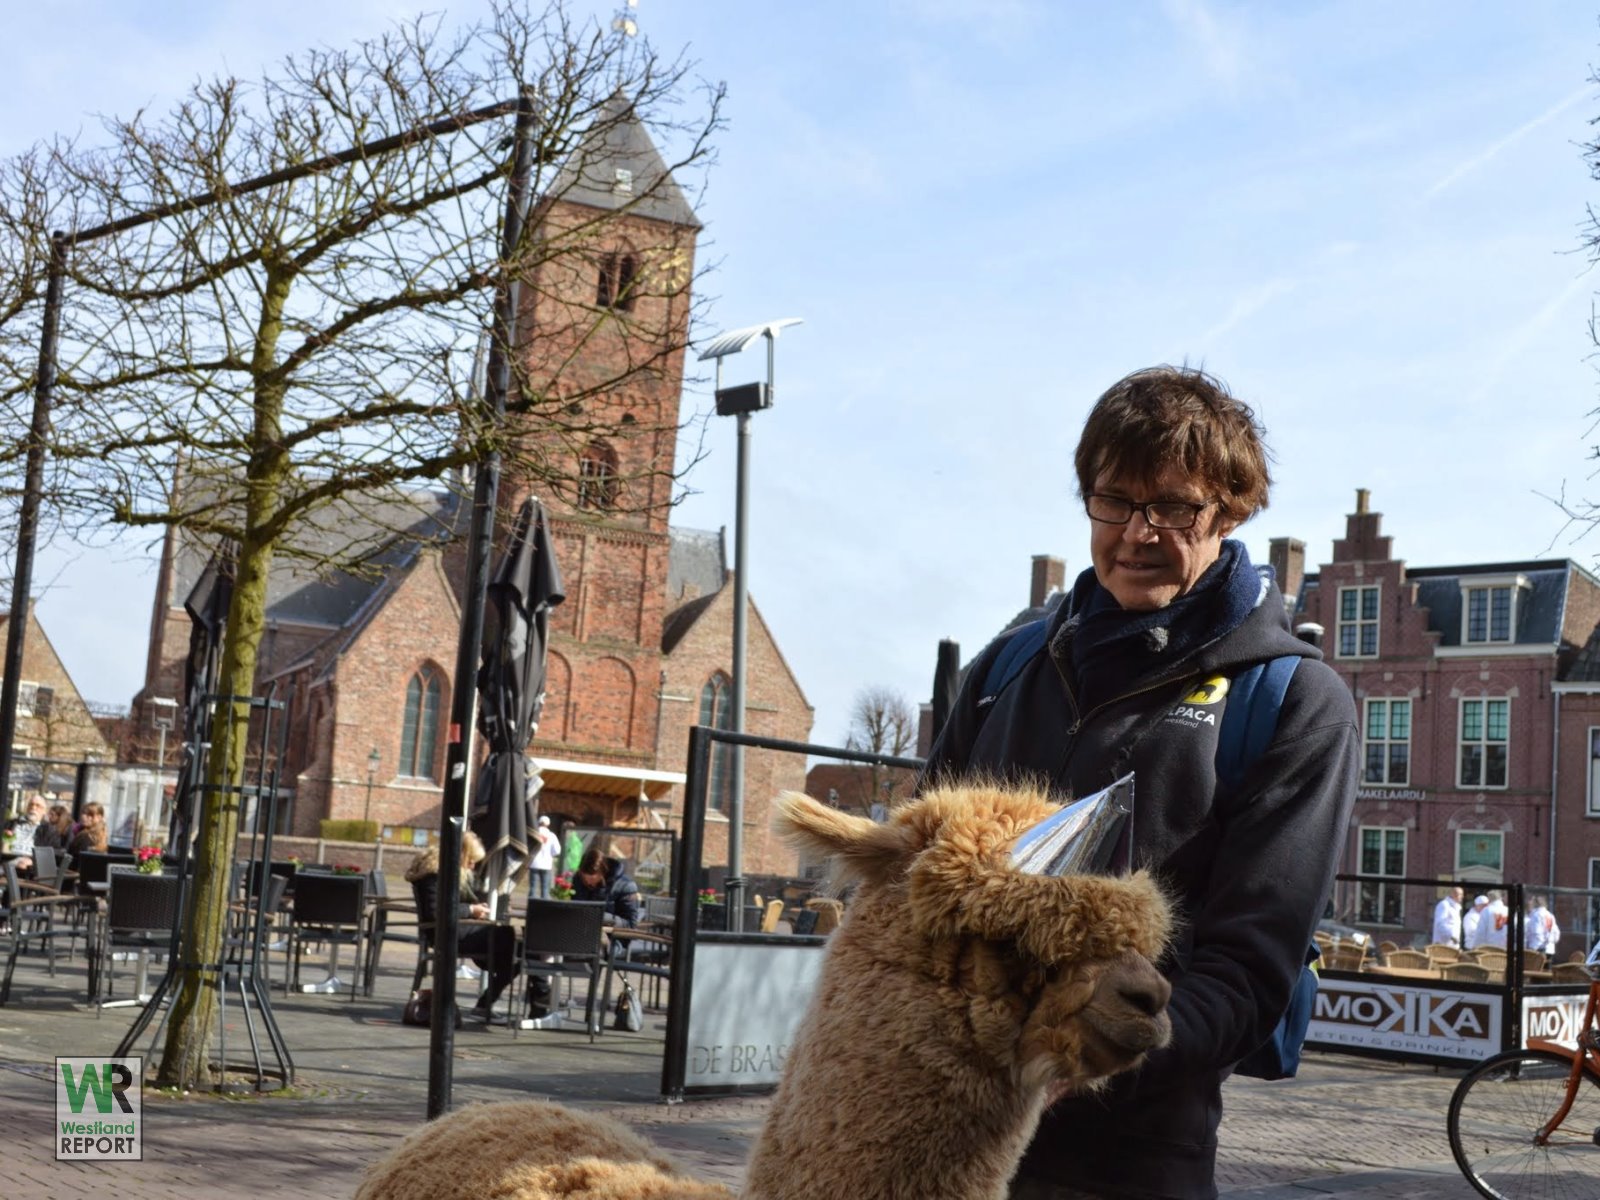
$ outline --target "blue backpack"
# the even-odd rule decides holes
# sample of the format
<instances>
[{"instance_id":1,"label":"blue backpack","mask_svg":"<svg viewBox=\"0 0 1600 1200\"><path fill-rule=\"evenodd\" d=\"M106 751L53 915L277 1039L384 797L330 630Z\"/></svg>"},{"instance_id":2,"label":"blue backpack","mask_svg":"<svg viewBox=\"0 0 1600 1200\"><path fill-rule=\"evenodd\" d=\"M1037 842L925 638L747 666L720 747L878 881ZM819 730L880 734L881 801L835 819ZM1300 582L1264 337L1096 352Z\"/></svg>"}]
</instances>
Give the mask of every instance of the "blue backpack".
<instances>
[{"instance_id":1,"label":"blue backpack","mask_svg":"<svg viewBox=\"0 0 1600 1200\"><path fill-rule=\"evenodd\" d=\"M1301 657L1288 655L1249 667L1230 680L1215 759L1218 780L1227 788L1238 788L1249 768L1271 744L1285 695ZM1313 943L1291 994L1289 1005L1267 1042L1234 1065L1235 1074L1268 1080L1294 1077L1297 1071L1318 988L1318 976L1312 968L1320 953ZM986 675L984 691L976 706L984 714L1004 689L1045 646L1048 617L1017 628L1002 647Z\"/></svg>"}]
</instances>

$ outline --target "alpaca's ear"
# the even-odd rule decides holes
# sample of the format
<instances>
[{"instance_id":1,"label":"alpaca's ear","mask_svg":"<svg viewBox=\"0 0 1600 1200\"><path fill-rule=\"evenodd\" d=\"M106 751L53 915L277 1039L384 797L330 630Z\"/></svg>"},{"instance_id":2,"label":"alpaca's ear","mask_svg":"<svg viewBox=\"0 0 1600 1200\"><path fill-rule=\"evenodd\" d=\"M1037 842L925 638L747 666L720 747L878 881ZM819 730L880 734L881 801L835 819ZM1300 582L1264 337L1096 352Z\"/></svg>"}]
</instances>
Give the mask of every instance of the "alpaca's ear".
<instances>
[{"instance_id":1,"label":"alpaca's ear","mask_svg":"<svg viewBox=\"0 0 1600 1200\"><path fill-rule=\"evenodd\" d=\"M778 797L775 825L791 845L831 859L841 881L852 878L879 880L890 877L903 869L916 849L916 831L897 823L882 824L837 810L801 793L787 792Z\"/></svg>"}]
</instances>

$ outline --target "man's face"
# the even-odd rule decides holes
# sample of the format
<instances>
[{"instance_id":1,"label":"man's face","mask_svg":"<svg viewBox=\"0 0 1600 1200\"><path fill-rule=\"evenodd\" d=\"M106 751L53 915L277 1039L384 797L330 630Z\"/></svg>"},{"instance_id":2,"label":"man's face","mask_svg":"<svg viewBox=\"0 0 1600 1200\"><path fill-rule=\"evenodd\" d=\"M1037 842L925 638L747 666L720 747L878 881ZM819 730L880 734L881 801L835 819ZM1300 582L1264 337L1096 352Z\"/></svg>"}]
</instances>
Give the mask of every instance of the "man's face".
<instances>
[{"instance_id":1,"label":"man's face","mask_svg":"<svg viewBox=\"0 0 1600 1200\"><path fill-rule=\"evenodd\" d=\"M603 871L585 872L579 871L578 877L586 887L595 887L600 885L604 877Z\"/></svg>"},{"instance_id":2,"label":"man's face","mask_svg":"<svg viewBox=\"0 0 1600 1200\"><path fill-rule=\"evenodd\" d=\"M1460 888L1455 888L1450 892L1451 897L1459 904L1464 899L1464 891Z\"/></svg>"},{"instance_id":3,"label":"man's face","mask_svg":"<svg viewBox=\"0 0 1600 1200\"><path fill-rule=\"evenodd\" d=\"M1124 610L1150 611L1162 608L1189 591L1219 556L1221 543L1238 525L1219 510L1204 485L1171 468L1147 483L1113 478L1103 471L1096 479L1094 493L1119 497L1133 502L1176 501L1205 505L1191 528L1179 530L1151 528L1142 512L1135 512L1124 526L1091 520L1091 558L1098 580Z\"/></svg>"},{"instance_id":4,"label":"man's face","mask_svg":"<svg viewBox=\"0 0 1600 1200\"><path fill-rule=\"evenodd\" d=\"M46 812L46 805L40 800L29 801L26 811L27 820L36 824L42 821Z\"/></svg>"}]
</instances>

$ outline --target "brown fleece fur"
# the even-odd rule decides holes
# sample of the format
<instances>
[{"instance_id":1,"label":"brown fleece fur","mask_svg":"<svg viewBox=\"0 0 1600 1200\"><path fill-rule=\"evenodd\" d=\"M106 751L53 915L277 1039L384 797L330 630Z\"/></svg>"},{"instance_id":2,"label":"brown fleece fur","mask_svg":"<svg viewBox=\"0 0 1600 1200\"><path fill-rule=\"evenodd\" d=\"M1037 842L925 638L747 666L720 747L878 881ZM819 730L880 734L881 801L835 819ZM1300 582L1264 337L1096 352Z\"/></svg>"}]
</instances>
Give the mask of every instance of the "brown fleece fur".
<instances>
[{"instance_id":1,"label":"brown fleece fur","mask_svg":"<svg viewBox=\"0 0 1600 1200\"><path fill-rule=\"evenodd\" d=\"M787 1058L785 1074L747 1173L745 1200L1000 1200L1047 1101L1134 1066L1170 1034L1163 1008L1169 988L1149 963L1162 949L1171 927L1166 903L1150 878L1042 877L1018 873L1008 856L1017 835L1056 807L1039 792L980 786L940 790L899 808L880 826L791 793L780 805L790 839L832 858L844 879L858 884L844 923L832 938L821 981ZM728 1193L684 1178L628 1131L547 1106L507 1104L464 1110L423 1129L372 1171L357 1200L492 1197L508 1200L699 1200Z\"/></svg>"}]
</instances>

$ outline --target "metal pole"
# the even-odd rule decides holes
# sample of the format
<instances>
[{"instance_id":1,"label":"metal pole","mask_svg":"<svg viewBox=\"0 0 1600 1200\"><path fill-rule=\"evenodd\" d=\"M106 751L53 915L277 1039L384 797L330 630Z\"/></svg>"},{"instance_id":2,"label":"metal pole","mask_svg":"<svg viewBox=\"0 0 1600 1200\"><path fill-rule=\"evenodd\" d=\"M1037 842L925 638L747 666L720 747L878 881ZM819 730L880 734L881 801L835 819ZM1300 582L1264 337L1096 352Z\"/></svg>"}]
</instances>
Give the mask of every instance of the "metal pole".
<instances>
[{"instance_id":1,"label":"metal pole","mask_svg":"<svg viewBox=\"0 0 1600 1200\"><path fill-rule=\"evenodd\" d=\"M374 772L369 768L367 779L365 800L363 814L363 823L370 821L370 806L374 781Z\"/></svg>"},{"instance_id":2,"label":"metal pole","mask_svg":"<svg viewBox=\"0 0 1600 1200\"><path fill-rule=\"evenodd\" d=\"M45 442L49 433L52 396L56 375L56 351L59 334L60 308L68 246L66 233L58 232L52 235L33 412L30 427L22 501L18 521L16 561L4 656L4 676L0 683L0 809L6 805L9 793L19 691L39 515L42 501Z\"/></svg>"},{"instance_id":3,"label":"metal pole","mask_svg":"<svg viewBox=\"0 0 1600 1200\"><path fill-rule=\"evenodd\" d=\"M459 894L461 851L469 791L471 737L477 696L476 685L500 465L499 453L491 450L480 465L475 484L469 536L466 589L453 686L440 835L440 864L436 915L427 1115L430 1120L449 1112L452 1083L458 919L456 898ZM518 101L514 157L508 189L501 258L503 265L516 263L527 213L529 180L534 156L533 137L536 115L532 90L524 87ZM514 271L503 276L495 304L485 403L494 422L503 421L510 376L508 356L516 345L516 322L521 284Z\"/></svg>"},{"instance_id":4,"label":"metal pole","mask_svg":"<svg viewBox=\"0 0 1600 1200\"><path fill-rule=\"evenodd\" d=\"M732 732L744 734L746 717L748 566L748 518L750 414L742 412L737 415L737 438L735 552L732 670ZM742 932L744 881L742 875L742 851L744 811L744 746L736 744L731 747L728 843L728 877L725 883L729 932Z\"/></svg>"}]
</instances>

